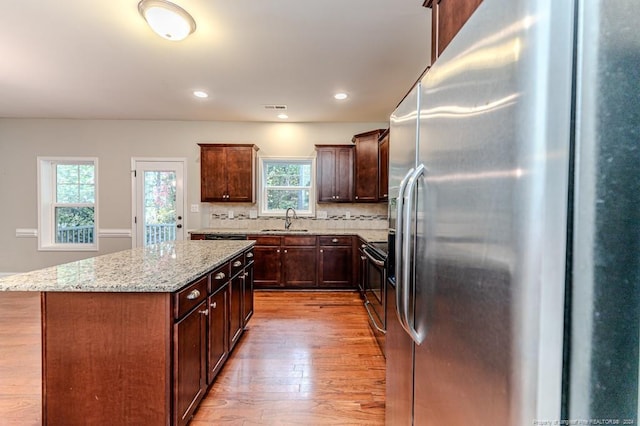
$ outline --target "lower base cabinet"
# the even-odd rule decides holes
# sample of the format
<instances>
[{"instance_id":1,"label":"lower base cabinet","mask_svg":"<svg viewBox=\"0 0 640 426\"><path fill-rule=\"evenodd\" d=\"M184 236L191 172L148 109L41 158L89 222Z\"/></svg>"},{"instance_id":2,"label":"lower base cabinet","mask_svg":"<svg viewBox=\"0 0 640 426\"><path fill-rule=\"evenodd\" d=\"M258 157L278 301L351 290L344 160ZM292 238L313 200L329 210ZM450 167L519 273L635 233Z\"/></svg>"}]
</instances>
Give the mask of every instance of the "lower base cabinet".
<instances>
[{"instance_id":1,"label":"lower base cabinet","mask_svg":"<svg viewBox=\"0 0 640 426\"><path fill-rule=\"evenodd\" d=\"M186 425L227 359L233 344L237 343L253 310L252 262L244 263L254 255L252 248L175 293L148 293L46 292L42 294L43 349L43 425L85 424L110 426L116 424L167 425ZM234 328L233 342L230 331ZM235 260L241 263L233 266Z\"/></svg>"}]
</instances>

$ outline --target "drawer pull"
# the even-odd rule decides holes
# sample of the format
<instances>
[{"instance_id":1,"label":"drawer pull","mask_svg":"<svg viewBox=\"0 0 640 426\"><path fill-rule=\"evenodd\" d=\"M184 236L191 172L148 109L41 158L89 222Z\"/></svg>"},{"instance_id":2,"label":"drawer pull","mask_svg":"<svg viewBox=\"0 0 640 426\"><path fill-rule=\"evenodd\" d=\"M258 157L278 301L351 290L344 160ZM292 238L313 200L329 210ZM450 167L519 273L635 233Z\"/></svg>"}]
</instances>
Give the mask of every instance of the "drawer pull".
<instances>
[{"instance_id":1,"label":"drawer pull","mask_svg":"<svg viewBox=\"0 0 640 426\"><path fill-rule=\"evenodd\" d=\"M362 248L364 249L366 246L366 244L362 244L361 247Z\"/></svg>"},{"instance_id":2,"label":"drawer pull","mask_svg":"<svg viewBox=\"0 0 640 426\"><path fill-rule=\"evenodd\" d=\"M235 261L232 265L234 267L238 267L242 265L242 262L238 260L239 261Z\"/></svg>"},{"instance_id":3,"label":"drawer pull","mask_svg":"<svg viewBox=\"0 0 640 426\"><path fill-rule=\"evenodd\" d=\"M333 243L337 243L339 240L337 238L333 238L332 241Z\"/></svg>"},{"instance_id":4,"label":"drawer pull","mask_svg":"<svg viewBox=\"0 0 640 426\"><path fill-rule=\"evenodd\" d=\"M199 313L206 316L209 314L209 310L207 309L203 310L198 311L198 313Z\"/></svg>"},{"instance_id":5,"label":"drawer pull","mask_svg":"<svg viewBox=\"0 0 640 426\"><path fill-rule=\"evenodd\" d=\"M250 252L246 254L246 257L249 258L253 258L253 256L254 256L252 252Z\"/></svg>"},{"instance_id":6,"label":"drawer pull","mask_svg":"<svg viewBox=\"0 0 640 426\"><path fill-rule=\"evenodd\" d=\"M214 302L210 304L211 308L216 309L217 307L217 302Z\"/></svg>"},{"instance_id":7,"label":"drawer pull","mask_svg":"<svg viewBox=\"0 0 640 426\"><path fill-rule=\"evenodd\" d=\"M217 273L214 277L214 279L219 280L221 280L225 278L227 276L222 272Z\"/></svg>"},{"instance_id":8,"label":"drawer pull","mask_svg":"<svg viewBox=\"0 0 640 426\"><path fill-rule=\"evenodd\" d=\"M198 298L201 294L199 290L197 289L193 289L186 297L186 299L190 300L194 300Z\"/></svg>"}]
</instances>

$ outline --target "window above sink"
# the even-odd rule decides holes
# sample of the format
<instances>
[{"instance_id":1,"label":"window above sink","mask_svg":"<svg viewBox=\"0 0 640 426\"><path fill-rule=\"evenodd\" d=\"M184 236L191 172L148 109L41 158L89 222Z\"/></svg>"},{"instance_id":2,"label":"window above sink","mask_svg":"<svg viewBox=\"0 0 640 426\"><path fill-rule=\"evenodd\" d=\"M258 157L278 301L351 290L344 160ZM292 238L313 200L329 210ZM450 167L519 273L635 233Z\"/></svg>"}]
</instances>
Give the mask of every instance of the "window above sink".
<instances>
[{"instance_id":1,"label":"window above sink","mask_svg":"<svg viewBox=\"0 0 640 426\"><path fill-rule=\"evenodd\" d=\"M298 216L313 216L315 208L315 168L313 157L290 157L286 158L280 157L260 157L260 175L261 179L259 204L261 216L284 216L287 208L294 208ZM269 229L262 232L277 231L287 232L302 231L294 229L289 231L274 229Z\"/></svg>"}]
</instances>

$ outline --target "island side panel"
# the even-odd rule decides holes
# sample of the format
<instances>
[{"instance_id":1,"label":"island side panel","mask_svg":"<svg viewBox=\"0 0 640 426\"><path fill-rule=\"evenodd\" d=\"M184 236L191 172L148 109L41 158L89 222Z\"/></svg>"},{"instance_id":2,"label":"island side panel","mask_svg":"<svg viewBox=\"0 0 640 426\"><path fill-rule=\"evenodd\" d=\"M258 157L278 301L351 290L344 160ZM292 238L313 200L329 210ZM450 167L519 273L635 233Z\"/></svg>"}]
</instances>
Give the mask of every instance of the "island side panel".
<instances>
[{"instance_id":1,"label":"island side panel","mask_svg":"<svg viewBox=\"0 0 640 426\"><path fill-rule=\"evenodd\" d=\"M172 317L170 293L99 293L50 292L42 294L43 357L43 424L56 425L101 425L128 424L169 425L171 417L170 385L171 381L171 337Z\"/></svg>"}]
</instances>

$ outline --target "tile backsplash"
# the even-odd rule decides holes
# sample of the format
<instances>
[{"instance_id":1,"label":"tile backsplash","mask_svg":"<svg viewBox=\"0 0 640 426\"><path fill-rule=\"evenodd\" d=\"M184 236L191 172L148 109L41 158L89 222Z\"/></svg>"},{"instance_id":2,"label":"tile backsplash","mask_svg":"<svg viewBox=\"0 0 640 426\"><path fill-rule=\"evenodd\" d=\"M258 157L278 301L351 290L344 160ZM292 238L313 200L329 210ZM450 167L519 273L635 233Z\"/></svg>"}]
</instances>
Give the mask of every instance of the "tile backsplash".
<instances>
[{"instance_id":1,"label":"tile backsplash","mask_svg":"<svg viewBox=\"0 0 640 426\"><path fill-rule=\"evenodd\" d=\"M292 221L291 229L308 229L312 230L325 229L335 229L339 230L354 229L387 229L387 203L377 204L316 204L316 217L304 217L300 216ZM231 229L254 230L284 228L284 216L256 216L258 206L244 203L211 203L203 205L203 214L207 216L207 220L203 220L203 225L215 229ZM326 213L326 218L320 218Z\"/></svg>"}]
</instances>

